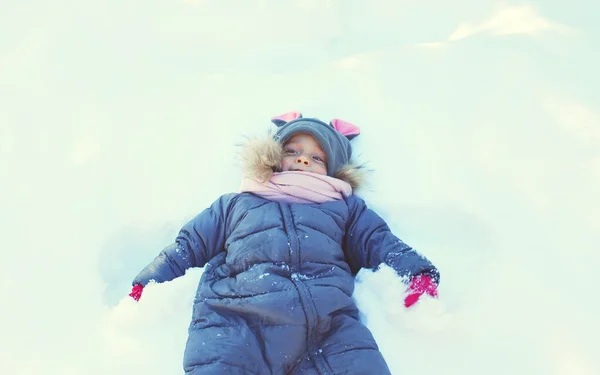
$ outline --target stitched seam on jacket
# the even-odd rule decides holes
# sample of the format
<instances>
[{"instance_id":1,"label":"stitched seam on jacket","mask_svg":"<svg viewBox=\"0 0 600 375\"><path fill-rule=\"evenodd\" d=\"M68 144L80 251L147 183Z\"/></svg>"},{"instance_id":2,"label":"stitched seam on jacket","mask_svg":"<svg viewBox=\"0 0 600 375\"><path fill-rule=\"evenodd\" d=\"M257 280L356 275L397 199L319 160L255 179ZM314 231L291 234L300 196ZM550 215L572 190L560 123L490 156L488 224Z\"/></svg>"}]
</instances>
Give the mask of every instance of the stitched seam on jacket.
<instances>
[{"instance_id":1,"label":"stitched seam on jacket","mask_svg":"<svg viewBox=\"0 0 600 375\"><path fill-rule=\"evenodd\" d=\"M299 225L310 229L324 235L329 238L332 242L337 243L339 242L328 234L323 232L323 230L311 226L304 223L303 223Z\"/></svg>"},{"instance_id":2,"label":"stitched seam on jacket","mask_svg":"<svg viewBox=\"0 0 600 375\"><path fill-rule=\"evenodd\" d=\"M262 374L251 371L244 367L227 362L220 360L216 360L218 361L211 361L203 363L196 364L191 366L187 366L192 370L188 372L190 372L199 367L208 365L217 364L222 363L220 364L225 364L225 365L238 368L246 372L248 372L254 375L260 375Z\"/></svg>"},{"instance_id":3,"label":"stitched seam on jacket","mask_svg":"<svg viewBox=\"0 0 600 375\"><path fill-rule=\"evenodd\" d=\"M298 324L273 324L266 322L262 322L260 323L251 324L247 323L244 323L245 326L254 328L267 327L301 327L305 325L304 323ZM196 329L219 328L230 328L235 329L239 328L239 325L219 325L215 324L215 325L206 326L201 328ZM191 323L194 324L202 319L196 319Z\"/></svg>"},{"instance_id":4,"label":"stitched seam on jacket","mask_svg":"<svg viewBox=\"0 0 600 375\"><path fill-rule=\"evenodd\" d=\"M297 290L297 288L288 288L290 289L285 289L274 291L268 291L261 293L257 293L252 295L244 296L219 295L218 297L205 297L200 301L221 301L224 299L239 300L248 298L252 298L273 294L275 293L288 292L292 290Z\"/></svg>"},{"instance_id":5,"label":"stitched seam on jacket","mask_svg":"<svg viewBox=\"0 0 600 375\"><path fill-rule=\"evenodd\" d=\"M245 237L251 236L262 233L262 232L274 229L280 228L280 224L278 224L276 225L271 227L258 229L257 230L250 233L244 233L242 237L247 238Z\"/></svg>"}]
</instances>

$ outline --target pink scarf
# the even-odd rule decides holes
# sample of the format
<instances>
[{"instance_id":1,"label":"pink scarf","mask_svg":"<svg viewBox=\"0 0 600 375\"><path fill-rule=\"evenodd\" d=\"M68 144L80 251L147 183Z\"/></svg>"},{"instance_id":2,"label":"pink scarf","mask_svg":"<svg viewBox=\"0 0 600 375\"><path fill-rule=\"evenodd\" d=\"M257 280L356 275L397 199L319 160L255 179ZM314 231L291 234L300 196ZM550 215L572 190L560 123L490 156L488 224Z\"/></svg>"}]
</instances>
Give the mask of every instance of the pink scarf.
<instances>
[{"instance_id":1,"label":"pink scarf","mask_svg":"<svg viewBox=\"0 0 600 375\"><path fill-rule=\"evenodd\" d=\"M286 172L273 173L270 179L263 183L250 178L244 178L240 188L240 192L250 192L272 201L283 201L293 203L322 203L335 200L340 200L352 195L352 188L347 182L331 177L308 172L290 171Z\"/></svg>"}]
</instances>

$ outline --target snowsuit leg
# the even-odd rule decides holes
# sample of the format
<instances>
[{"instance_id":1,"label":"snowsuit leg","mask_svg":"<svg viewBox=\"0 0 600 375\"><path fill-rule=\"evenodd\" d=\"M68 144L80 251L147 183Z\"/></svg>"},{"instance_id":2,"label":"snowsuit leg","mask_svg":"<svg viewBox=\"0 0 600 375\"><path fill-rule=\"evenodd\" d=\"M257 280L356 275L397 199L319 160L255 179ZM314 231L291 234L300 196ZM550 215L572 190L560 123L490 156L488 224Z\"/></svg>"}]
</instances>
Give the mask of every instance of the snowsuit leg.
<instances>
[{"instance_id":1,"label":"snowsuit leg","mask_svg":"<svg viewBox=\"0 0 600 375\"><path fill-rule=\"evenodd\" d=\"M308 354L309 353L305 353L297 360L299 361L296 366L295 366L286 373L286 375L320 375L314 364Z\"/></svg>"},{"instance_id":2,"label":"snowsuit leg","mask_svg":"<svg viewBox=\"0 0 600 375\"><path fill-rule=\"evenodd\" d=\"M340 314L333 316L328 334L323 341L321 347L324 357L327 362L336 375L371 375L375 374L380 375L392 375L370 331L358 319L346 314Z\"/></svg>"},{"instance_id":3,"label":"snowsuit leg","mask_svg":"<svg viewBox=\"0 0 600 375\"><path fill-rule=\"evenodd\" d=\"M186 375L220 375L225 374L240 375L247 374L251 375L271 374L261 350L262 346L246 325L238 325L234 327L225 327L221 326L205 327L200 329L190 328L189 334L184 354L184 369Z\"/></svg>"},{"instance_id":4,"label":"snowsuit leg","mask_svg":"<svg viewBox=\"0 0 600 375\"><path fill-rule=\"evenodd\" d=\"M205 302L197 302L194 307L193 321L189 329L189 333L184 355L183 365L187 375L207 374L211 375L234 374L262 375L267 374L286 374L290 368L294 366L300 354L306 352L306 342L302 339L306 334L306 326L302 324L298 325L277 324L265 325L264 317L252 314L241 314L229 311L237 306L239 299L230 302L224 307L221 301L215 301L219 307L212 306Z\"/></svg>"},{"instance_id":5,"label":"snowsuit leg","mask_svg":"<svg viewBox=\"0 0 600 375\"><path fill-rule=\"evenodd\" d=\"M308 353L303 354L300 362L287 374L295 375L392 375L370 331L358 320L350 315L344 314L338 314L333 317L329 325L329 329L325 332L318 352L313 354L314 358L322 356L330 369L318 369Z\"/></svg>"}]
</instances>

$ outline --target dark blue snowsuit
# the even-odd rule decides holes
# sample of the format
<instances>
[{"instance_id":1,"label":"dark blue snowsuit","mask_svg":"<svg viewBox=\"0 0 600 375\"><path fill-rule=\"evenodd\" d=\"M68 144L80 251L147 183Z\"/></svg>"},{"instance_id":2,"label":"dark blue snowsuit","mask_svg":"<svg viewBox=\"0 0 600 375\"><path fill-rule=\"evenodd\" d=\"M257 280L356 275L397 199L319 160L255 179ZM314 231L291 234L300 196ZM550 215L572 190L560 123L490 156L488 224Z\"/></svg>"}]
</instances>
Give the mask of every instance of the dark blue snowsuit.
<instances>
[{"instance_id":1,"label":"dark blue snowsuit","mask_svg":"<svg viewBox=\"0 0 600 375\"><path fill-rule=\"evenodd\" d=\"M390 373L371 333L359 320L359 314L351 297L354 289L354 275L362 268L375 268L384 263L395 269L400 277L427 274L438 280L438 271L430 262L393 235L385 222L356 196L320 204L296 204L269 201L250 193L224 195L182 228L174 244L166 248L135 278L134 283L165 282L183 275L188 268L206 266L196 294L184 359L185 374L322 374L352 374L377 375Z\"/></svg>"}]
</instances>

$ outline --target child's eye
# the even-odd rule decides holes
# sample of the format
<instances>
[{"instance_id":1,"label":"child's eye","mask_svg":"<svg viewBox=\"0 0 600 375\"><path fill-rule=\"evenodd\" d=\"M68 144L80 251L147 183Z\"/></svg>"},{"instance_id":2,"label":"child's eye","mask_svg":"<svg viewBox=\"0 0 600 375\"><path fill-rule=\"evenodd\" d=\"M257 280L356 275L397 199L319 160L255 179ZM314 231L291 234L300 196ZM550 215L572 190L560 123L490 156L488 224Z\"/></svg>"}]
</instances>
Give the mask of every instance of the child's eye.
<instances>
[{"instance_id":1,"label":"child's eye","mask_svg":"<svg viewBox=\"0 0 600 375\"><path fill-rule=\"evenodd\" d=\"M313 159L320 162L324 162L324 159L319 156L313 156Z\"/></svg>"},{"instance_id":2,"label":"child's eye","mask_svg":"<svg viewBox=\"0 0 600 375\"><path fill-rule=\"evenodd\" d=\"M288 155L292 155L296 153L296 151L295 150L290 148L286 148L285 150L284 148L284 153Z\"/></svg>"}]
</instances>

